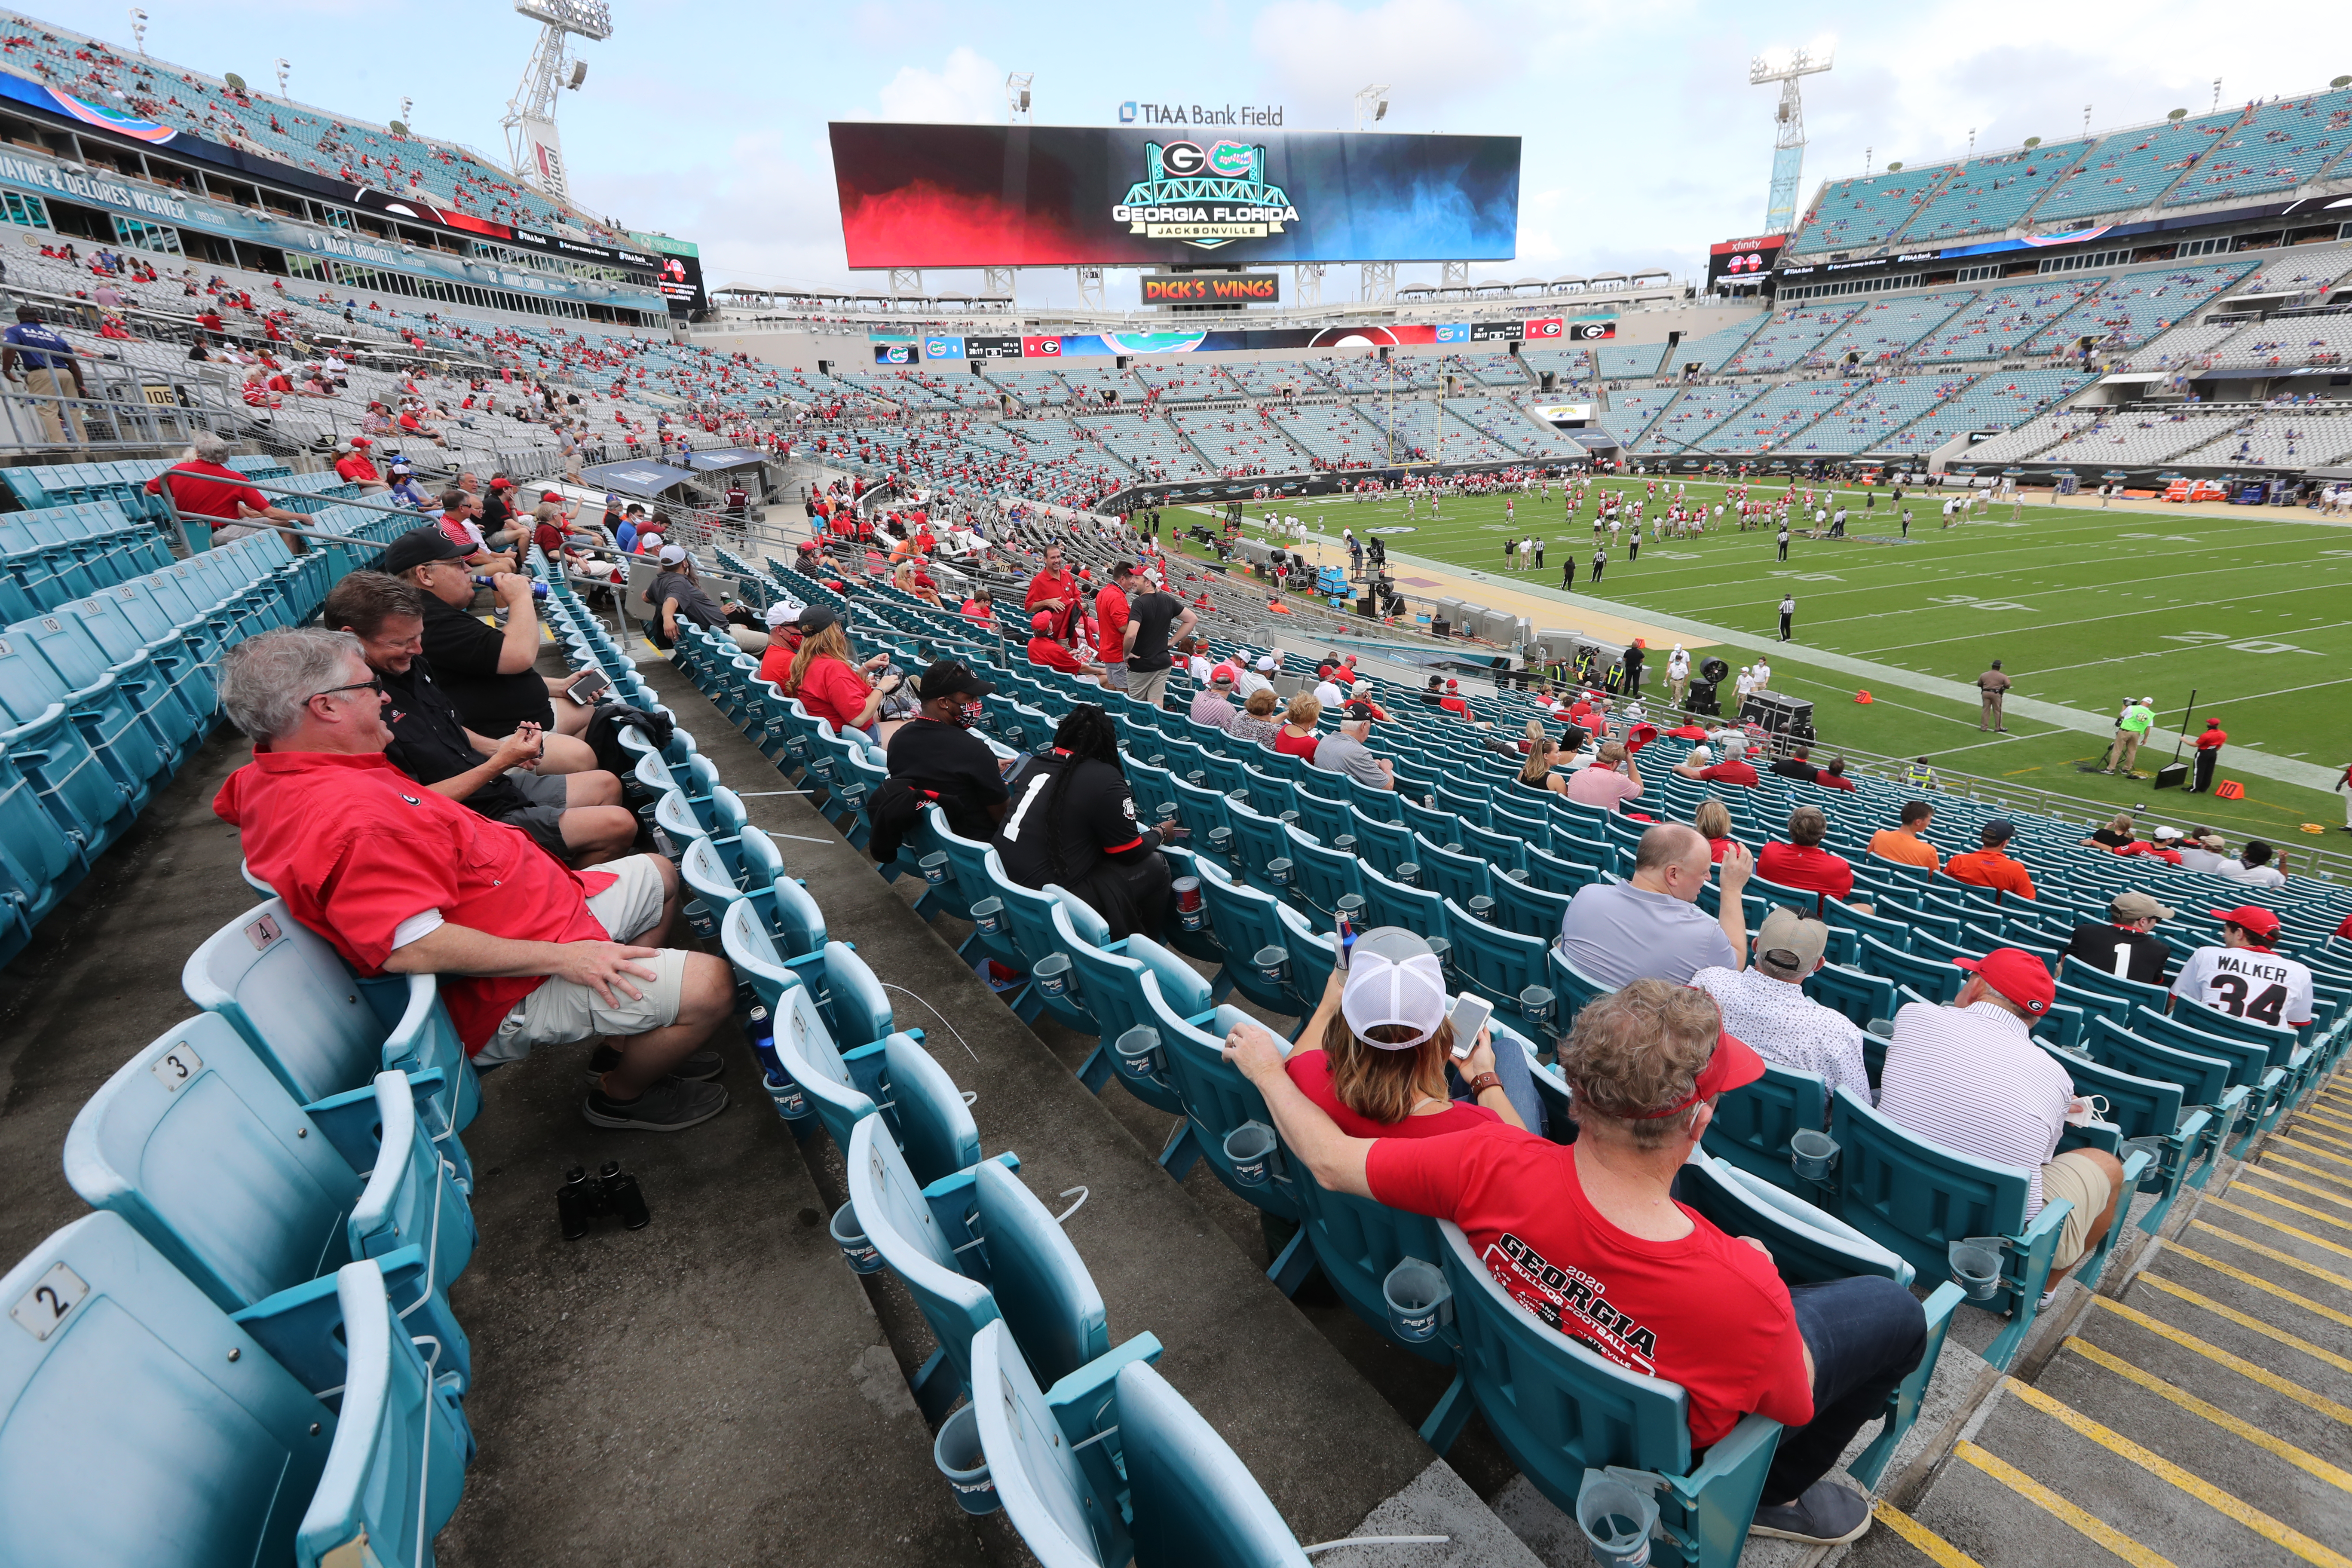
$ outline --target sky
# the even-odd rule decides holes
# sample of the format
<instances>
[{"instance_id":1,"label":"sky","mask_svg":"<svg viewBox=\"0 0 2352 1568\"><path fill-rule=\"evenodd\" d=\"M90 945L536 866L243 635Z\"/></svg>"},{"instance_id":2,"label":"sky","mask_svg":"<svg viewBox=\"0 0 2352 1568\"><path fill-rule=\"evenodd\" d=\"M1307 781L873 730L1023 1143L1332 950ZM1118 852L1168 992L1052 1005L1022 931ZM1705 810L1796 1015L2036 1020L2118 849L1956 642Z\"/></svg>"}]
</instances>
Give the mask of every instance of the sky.
<instances>
[{"instance_id":1,"label":"sky","mask_svg":"<svg viewBox=\"0 0 2352 1568\"><path fill-rule=\"evenodd\" d=\"M1905 6L1508 0L1198 0L1180 7L860 0L828 6L613 0L614 37L576 46L590 68L583 89L562 94L558 118L575 196L593 211L698 243L709 285L884 288L884 279L847 269L825 130L830 120L1005 122L1007 74L1030 72L1036 124L1114 125L1121 100L1284 106L1286 129L1352 129L1355 90L1376 82L1391 87L1387 130L1519 135L1523 157L1517 256L1471 268L1473 280L1659 267L1697 279L1711 243L1763 231L1777 89L1747 85L1748 61L1764 51L1828 45L1835 67L1804 81L1807 148L1800 206L1822 183L1901 160L1915 165L2016 143L2145 121L2222 103L2309 90L2352 70L2352 7L2299 6L2291 45L2264 27L2231 27L2206 4L1933 0ZM536 38L537 25L494 0L146 0L150 56L268 87L284 56L295 100L383 121L414 99L413 128L504 156L499 122ZM131 23L121 5L54 3L30 13L129 47ZM1017 281L1023 305L1075 302L1070 272L1034 271ZM979 274L931 271L924 280L935 291L976 290ZM1332 268L1325 301L1355 297L1357 269ZM1130 274L1111 279L1110 302L1134 303ZM1435 281L1434 266L1400 269L1399 282Z\"/></svg>"}]
</instances>

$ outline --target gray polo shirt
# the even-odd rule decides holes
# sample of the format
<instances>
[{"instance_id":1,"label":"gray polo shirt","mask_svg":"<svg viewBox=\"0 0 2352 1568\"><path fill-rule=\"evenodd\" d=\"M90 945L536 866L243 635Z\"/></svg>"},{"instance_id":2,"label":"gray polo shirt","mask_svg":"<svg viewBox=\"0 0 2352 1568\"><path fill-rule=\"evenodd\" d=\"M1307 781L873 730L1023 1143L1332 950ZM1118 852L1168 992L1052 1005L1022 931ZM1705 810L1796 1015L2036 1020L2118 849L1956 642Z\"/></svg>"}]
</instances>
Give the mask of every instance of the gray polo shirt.
<instances>
[{"instance_id":1,"label":"gray polo shirt","mask_svg":"<svg viewBox=\"0 0 2352 1568\"><path fill-rule=\"evenodd\" d=\"M1388 776L1369 747L1342 732L1331 732L1320 738L1311 767L1343 773L1359 783L1379 788L1388 784Z\"/></svg>"},{"instance_id":2,"label":"gray polo shirt","mask_svg":"<svg viewBox=\"0 0 2352 1568\"><path fill-rule=\"evenodd\" d=\"M1584 975L1614 988L1648 976L1685 984L1703 967L1738 967L1732 945L1717 921L1691 902L1623 883L1590 885L1577 891L1563 919L1560 938L1565 957Z\"/></svg>"}]
</instances>

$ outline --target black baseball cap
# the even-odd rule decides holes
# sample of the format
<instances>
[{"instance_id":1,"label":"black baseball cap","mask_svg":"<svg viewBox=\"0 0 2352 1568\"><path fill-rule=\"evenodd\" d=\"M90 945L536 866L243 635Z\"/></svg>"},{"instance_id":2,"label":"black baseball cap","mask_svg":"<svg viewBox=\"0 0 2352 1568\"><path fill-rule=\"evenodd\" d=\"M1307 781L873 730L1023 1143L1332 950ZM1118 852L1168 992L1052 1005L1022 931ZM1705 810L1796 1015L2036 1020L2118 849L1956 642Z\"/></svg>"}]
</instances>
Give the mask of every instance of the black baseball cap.
<instances>
[{"instance_id":1,"label":"black baseball cap","mask_svg":"<svg viewBox=\"0 0 2352 1568\"><path fill-rule=\"evenodd\" d=\"M917 688L925 702L950 694L983 697L994 694L996 689L993 684L982 679L962 661L942 658L931 664L919 679Z\"/></svg>"},{"instance_id":2,"label":"black baseball cap","mask_svg":"<svg viewBox=\"0 0 2352 1568\"><path fill-rule=\"evenodd\" d=\"M802 612L796 624L803 635L813 635L838 623L838 616L828 609L812 605Z\"/></svg>"},{"instance_id":3,"label":"black baseball cap","mask_svg":"<svg viewBox=\"0 0 2352 1568\"><path fill-rule=\"evenodd\" d=\"M467 552L453 542L438 527L423 527L400 535L386 547L380 570L396 577L419 565L436 561L464 560Z\"/></svg>"}]
</instances>

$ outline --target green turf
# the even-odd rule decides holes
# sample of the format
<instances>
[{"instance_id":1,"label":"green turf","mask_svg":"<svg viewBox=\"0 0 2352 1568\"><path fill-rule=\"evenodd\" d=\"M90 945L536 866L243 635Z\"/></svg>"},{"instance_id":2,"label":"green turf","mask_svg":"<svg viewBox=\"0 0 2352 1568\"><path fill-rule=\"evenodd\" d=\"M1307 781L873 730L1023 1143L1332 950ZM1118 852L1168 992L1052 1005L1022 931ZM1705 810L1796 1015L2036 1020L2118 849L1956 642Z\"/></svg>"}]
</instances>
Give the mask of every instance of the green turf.
<instances>
[{"instance_id":1,"label":"green turf","mask_svg":"<svg viewBox=\"0 0 2352 1568\"><path fill-rule=\"evenodd\" d=\"M1795 593L1800 644L1970 685L1992 658L2002 658L2015 692L2105 717L2131 696L2153 696L2164 735L2178 731L2194 689L2193 729L2218 715L2233 741L2326 767L2352 762L2352 679L2337 673L2352 658L2352 531L2252 509L2207 514L1998 504L1987 521L1941 529L1939 495L1913 496L1911 538L1903 541L1887 495L1868 513L1849 491L1849 539L1792 542L1790 561L1777 562L1772 531L1719 530L1692 540L1644 542L1638 562L1615 547L1598 593L1608 599L1753 634L1719 650L1738 665L1773 646L1780 594ZM1773 686L1812 698L1822 742L1886 753L1927 753L1951 768L2152 811L2154 820L2209 823L2234 836L2260 832L2286 846L2342 847L2343 797L2242 774L2248 798L2235 804L2076 771L2076 763L2104 753L2100 740L2011 717L2008 739L1978 733L1976 708L1895 688L1874 689L1874 704L1854 704L1856 679L1777 663ZM1501 575L1504 539L1530 531L1547 540L1547 571L1507 577L1557 589L1564 554L1575 557L1581 580L1593 550L1590 503L1567 523L1557 485L1549 501L1523 496L1507 525L1502 498L1447 499L1436 522L1423 503L1407 532L1387 534L1392 550ZM1323 531L1407 526L1402 503L1285 502ZM2170 739L2142 750L2143 773L2172 755ZM1691 483L1691 498L1720 501L1724 486ZM2331 828L2323 838L2294 832L2305 821ZM1621 486L1640 500L1647 482L1633 478Z\"/></svg>"}]
</instances>

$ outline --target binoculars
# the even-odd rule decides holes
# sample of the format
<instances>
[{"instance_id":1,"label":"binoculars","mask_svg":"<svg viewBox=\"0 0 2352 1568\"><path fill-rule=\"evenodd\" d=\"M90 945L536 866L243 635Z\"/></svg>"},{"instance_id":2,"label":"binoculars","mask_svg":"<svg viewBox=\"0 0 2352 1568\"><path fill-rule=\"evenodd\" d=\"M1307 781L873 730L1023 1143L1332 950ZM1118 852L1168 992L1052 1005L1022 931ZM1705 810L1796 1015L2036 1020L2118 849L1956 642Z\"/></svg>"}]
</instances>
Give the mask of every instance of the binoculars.
<instances>
[{"instance_id":1,"label":"binoculars","mask_svg":"<svg viewBox=\"0 0 2352 1568\"><path fill-rule=\"evenodd\" d=\"M617 1215L625 1229L635 1230L647 1225L651 1216L640 1184L635 1176L623 1171L617 1161L606 1161L593 1180L583 1166L572 1166L556 1195L562 1233L567 1241L584 1237L592 1220Z\"/></svg>"}]
</instances>

